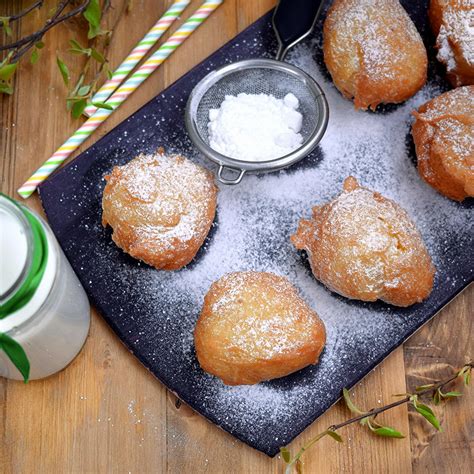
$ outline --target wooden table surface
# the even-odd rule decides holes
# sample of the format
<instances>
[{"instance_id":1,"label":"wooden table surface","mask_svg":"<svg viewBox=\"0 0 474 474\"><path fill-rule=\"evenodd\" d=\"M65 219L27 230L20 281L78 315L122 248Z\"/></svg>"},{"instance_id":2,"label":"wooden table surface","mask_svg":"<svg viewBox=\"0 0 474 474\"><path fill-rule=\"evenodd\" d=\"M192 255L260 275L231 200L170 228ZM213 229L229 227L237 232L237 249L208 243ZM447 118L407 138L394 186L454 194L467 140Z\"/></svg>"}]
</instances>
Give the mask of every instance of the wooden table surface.
<instances>
[{"instance_id":1,"label":"wooden table surface","mask_svg":"<svg viewBox=\"0 0 474 474\"><path fill-rule=\"evenodd\" d=\"M176 400L125 348L93 309L90 335L81 353L66 370L45 380L25 384L0 379L0 473L80 473L84 472L151 473L278 473L283 469L280 458L271 459L234 439ZM325 438L305 455L304 461L307 473L369 472L374 473L468 472L472 468L474 391L436 409L445 430L440 434L403 406L383 415L383 420L408 435L402 440L378 439L354 424L341 432L345 440L344 445ZM14 96L0 98L0 167L2 191L12 196L23 180L79 126L80 120L72 120L65 110L65 88L55 65L56 51L65 51L68 38L84 39L84 30L72 22L53 29L45 38L46 46L38 63L33 67L25 60L16 76ZM472 320L474 287L466 290L362 381L354 390L356 402L367 408L392 401L391 395L449 374L472 357ZM165 63L81 149L85 149L164 88L272 7L273 0L227 0L208 22ZM121 19L115 31L109 54L111 66L116 67L124 56L171 2L160 0L134 0L132 11ZM329 425L349 417L347 409L339 402L292 443L293 450ZM14 27L14 35L32 32L57 2L50 0L43 9ZM1 0L0 17L17 12L29 5L30 1ZM79 59L63 52L74 72L79 68ZM35 195L26 204L39 211L40 205ZM193 1L193 8L201 2Z\"/></svg>"}]
</instances>

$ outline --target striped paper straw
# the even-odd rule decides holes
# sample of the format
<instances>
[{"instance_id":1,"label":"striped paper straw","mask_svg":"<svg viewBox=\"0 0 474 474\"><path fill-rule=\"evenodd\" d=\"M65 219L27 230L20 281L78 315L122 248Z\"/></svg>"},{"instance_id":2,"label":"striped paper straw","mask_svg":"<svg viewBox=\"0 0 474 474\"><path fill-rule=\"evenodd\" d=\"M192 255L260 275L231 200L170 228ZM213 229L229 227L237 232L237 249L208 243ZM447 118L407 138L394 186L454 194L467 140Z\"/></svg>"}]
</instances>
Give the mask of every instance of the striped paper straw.
<instances>
[{"instance_id":1,"label":"striped paper straw","mask_svg":"<svg viewBox=\"0 0 474 474\"><path fill-rule=\"evenodd\" d=\"M170 7L148 32L142 40L138 43L113 74L112 78L105 82L104 84L92 99L92 103L104 103L134 68L138 63L147 53L169 27L179 16L189 4L192 0L176 0ZM85 108L84 113L88 117L94 114L98 108L91 104Z\"/></svg>"},{"instance_id":2,"label":"striped paper straw","mask_svg":"<svg viewBox=\"0 0 474 474\"><path fill-rule=\"evenodd\" d=\"M29 197L44 180L65 161L67 157L75 151L127 98L143 82L199 27L212 12L222 4L224 0L207 0L201 6L149 59L145 61L141 67L127 79L109 99L106 103L112 106L113 110L99 109L46 161L18 190L19 195L24 198Z\"/></svg>"}]
</instances>

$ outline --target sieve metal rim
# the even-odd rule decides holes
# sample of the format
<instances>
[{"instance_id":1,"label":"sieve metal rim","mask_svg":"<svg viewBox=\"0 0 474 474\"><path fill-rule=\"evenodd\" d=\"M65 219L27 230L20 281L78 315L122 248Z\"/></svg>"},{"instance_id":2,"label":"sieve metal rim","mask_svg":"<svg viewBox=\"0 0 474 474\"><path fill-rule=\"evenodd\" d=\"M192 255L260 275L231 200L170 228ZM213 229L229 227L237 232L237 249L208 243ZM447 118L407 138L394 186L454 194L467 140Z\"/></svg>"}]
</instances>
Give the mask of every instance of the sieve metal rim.
<instances>
[{"instance_id":1,"label":"sieve metal rim","mask_svg":"<svg viewBox=\"0 0 474 474\"><path fill-rule=\"evenodd\" d=\"M192 141L201 153L220 167L218 175L219 179L226 184L236 184L240 182L245 172L269 172L285 168L299 161L309 154L317 145L322 138L327 127L329 116L329 108L324 93L321 88L313 78L296 66L273 59L249 59L226 65L206 75L193 89L188 99L185 111L185 126ZM275 159L257 162L239 160L224 155L211 148L201 137L195 119L195 113L203 96L215 83L228 75L240 70L253 68L263 68L277 70L290 74L302 82L312 93L317 103L317 108L319 112L317 124L302 146L288 154ZM240 174L235 180L226 180L222 175L224 166Z\"/></svg>"}]
</instances>

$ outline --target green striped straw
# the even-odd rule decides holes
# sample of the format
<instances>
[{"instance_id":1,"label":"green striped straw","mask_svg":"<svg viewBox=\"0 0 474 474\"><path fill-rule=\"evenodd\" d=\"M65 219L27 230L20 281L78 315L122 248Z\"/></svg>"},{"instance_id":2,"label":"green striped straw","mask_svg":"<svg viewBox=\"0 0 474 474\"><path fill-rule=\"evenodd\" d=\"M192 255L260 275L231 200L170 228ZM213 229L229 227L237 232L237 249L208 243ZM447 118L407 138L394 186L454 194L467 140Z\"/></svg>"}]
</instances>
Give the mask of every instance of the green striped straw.
<instances>
[{"instance_id":1,"label":"green striped straw","mask_svg":"<svg viewBox=\"0 0 474 474\"><path fill-rule=\"evenodd\" d=\"M157 42L164 33L186 8L190 4L191 0L176 0L170 7L148 32L140 42L135 47L120 65L109 80L105 82L98 92L94 96L91 101L92 103L85 108L84 113L88 117L94 114L97 108L93 103L104 103L123 81L139 62Z\"/></svg>"},{"instance_id":2,"label":"green striped straw","mask_svg":"<svg viewBox=\"0 0 474 474\"><path fill-rule=\"evenodd\" d=\"M63 163L69 155L73 153L126 99L131 94L150 76L152 72L160 66L209 16L213 12L222 4L224 0L209 0L204 2L197 11L147 60L125 82L109 99L106 103L111 106L113 110L99 109L59 148L17 191L21 197L26 198L32 194L40 183L47 179L49 175Z\"/></svg>"}]
</instances>

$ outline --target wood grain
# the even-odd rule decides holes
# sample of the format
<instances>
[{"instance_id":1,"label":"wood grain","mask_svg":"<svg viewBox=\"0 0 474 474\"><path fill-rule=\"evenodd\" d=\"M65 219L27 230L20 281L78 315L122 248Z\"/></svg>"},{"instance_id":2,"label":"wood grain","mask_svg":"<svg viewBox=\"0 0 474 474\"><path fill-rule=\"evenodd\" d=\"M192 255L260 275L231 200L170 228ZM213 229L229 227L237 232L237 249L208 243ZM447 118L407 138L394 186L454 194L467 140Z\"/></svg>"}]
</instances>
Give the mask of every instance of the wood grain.
<instances>
[{"instance_id":1,"label":"wood grain","mask_svg":"<svg viewBox=\"0 0 474 474\"><path fill-rule=\"evenodd\" d=\"M83 351L66 370L45 380L24 384L0 379L0 473L29 473L136 472L143 473L280 473L283 467L279 458L271 459L249 448L214 426L182 404L148 373L124 347L100 317L93 310L91 332ZM348 427L342 434L346 442L342 445L324 439L305 455L306 472L319 473L363 472L376 473L469 472L471 467L473 434L473 392L439 409L445 428L443 433L434 432L418 417L412 416L404 406L382 416L384 421L410 436L402 440L387 440L370 436L358 426ZM54 28L45 38L47 45L38 64L33 67L24 62L15 78L16 93L10 98L0 98L0 154L1 189L12 196L24 179L76 129L80 121L70 119L65 110L65 90L55 64L55 51L64 51L68 38L84 39L84 32L76 22ZM474 289L469 288L354 388L354 398L360 405L369 408L391 401L391 396L428 379L444 376L472 354L472 304ZM273 0L228 0L200 30L115 113L81 149L85 149L164 88L272 7ZM134 0L132 12L121 19L116 28L109 56L112 68L117 64L171 2L160 0ZM293 450L332 423L344 420L350 413L338 403L292 443ZM14 34L30 33L56 2L49 0L42 10L15 26ZM0 17L28 6L28 1L3 0L0 6ZM62 52L74 72L78 70L80 59ZM34 197L27 201L28 206L40 211L38 199ZM111 2L117 15L120 0ZM193 1L193 9L201 2ZM191 7L183 16L190 15Z\"/></svg>"}]
</instances>

